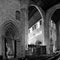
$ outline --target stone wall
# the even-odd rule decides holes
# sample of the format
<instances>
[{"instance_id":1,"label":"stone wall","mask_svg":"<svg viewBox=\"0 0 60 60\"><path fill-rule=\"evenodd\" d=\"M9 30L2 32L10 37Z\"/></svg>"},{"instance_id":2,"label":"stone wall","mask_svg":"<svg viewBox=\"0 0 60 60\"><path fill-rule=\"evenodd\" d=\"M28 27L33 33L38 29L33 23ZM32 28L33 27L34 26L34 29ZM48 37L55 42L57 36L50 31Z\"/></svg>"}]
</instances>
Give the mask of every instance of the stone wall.
<instances>
[{"instance_id":1,"label":"stone wall","mask_svg":"<svg viewBox=\"0 0 60 60\"><path fill-rule=\"evenodd\" d=\"M3 28L5 24L6 24L10 21L14 23L17 27L19 31L19 35L16 39L15 37L16 41L16 55L18 58L25 57L25 45L27 46L27 42L26 45L25 43L27 40L28 24L28 23L27 19L28 20L27 16L28 16L26 9L27 10L26 7L27 8L27 5L28 4L23 4L25 7L22 8L25 8L26 10L24 10L24 9L21 11L22 5L21 5L19 0L18 1L16 0L0 0L0 55L3 55L4 59L5 57L5 51L4 44L4 40L2 36L4 35L4 31L2 30L5 28ZM20 20L16 20L16 15L15 17L16 11L20 11L21 12L20 17ZM26 6L25 6L25 5L26 5Z\"/></svg>"}]
</instances>

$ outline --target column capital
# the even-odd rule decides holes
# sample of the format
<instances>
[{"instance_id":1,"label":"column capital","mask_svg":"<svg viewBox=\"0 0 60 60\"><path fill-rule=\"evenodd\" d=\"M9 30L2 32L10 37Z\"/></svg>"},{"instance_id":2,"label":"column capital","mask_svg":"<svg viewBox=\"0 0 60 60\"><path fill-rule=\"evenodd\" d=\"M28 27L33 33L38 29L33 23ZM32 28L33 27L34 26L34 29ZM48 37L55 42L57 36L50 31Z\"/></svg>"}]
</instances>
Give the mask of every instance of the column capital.
<instances>
[{"instance_id":1,"label":"column capital","mask_svg":"<svg viewBox=\"0 0 60 60\"><path fill-rule=\"evenodd\" d=\"M20 8L26 8L27 9L29 5L29 0L20 0Z\"/></svg>"}]
</instances>

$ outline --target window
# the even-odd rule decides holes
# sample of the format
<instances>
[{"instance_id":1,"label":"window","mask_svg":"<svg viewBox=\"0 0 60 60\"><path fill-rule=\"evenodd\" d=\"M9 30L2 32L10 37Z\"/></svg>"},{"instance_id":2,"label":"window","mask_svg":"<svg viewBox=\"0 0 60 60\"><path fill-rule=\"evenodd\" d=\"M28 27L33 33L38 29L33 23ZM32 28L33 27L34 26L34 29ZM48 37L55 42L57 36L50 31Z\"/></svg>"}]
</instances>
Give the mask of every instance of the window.
<instances>
[{"instance_id":1,"label":"window","mask_svg":"<svg viewBox=\"0 0 60 60\"><path fill-rule=\"evenodd\" d=\"M36 24L35 24L32 26L32 30L35 30L36 28Z\"/></svg>"},{"instance_id":2,"label":"window","mask_svg":"<svg viewBox=\"0 0 60 60\"><path fill-rule=\"evenodd\" d=\"M38 20L37 25L37 29L40 28L40 24Z\"/></svg>"},{"instance_id":3,"label":"window","mask_svg":"<svg viewBox=\"0 0 60 60\"><path fill-rule=\"evenodd\" d=\"M40 20L40 25L42 25L42 20Z\"/></svg>"},{"instance_id":4,"label":"window","mask_svg":"<svg viewBox=\"0 0 60 60\"><path fill-rule=\"evenodd\" d=\"M16 20L20 20L20 11L16 11Z\"/></svg>"},{"instance_id":5,"label":"window","mask_svg":"<svg viewBox=\"0 0 60 60\"><path fill-rule=\"evenodd\" d=\"M30 34L32 31L32 26L30 29Z\"/></svg>"}]
</instances>

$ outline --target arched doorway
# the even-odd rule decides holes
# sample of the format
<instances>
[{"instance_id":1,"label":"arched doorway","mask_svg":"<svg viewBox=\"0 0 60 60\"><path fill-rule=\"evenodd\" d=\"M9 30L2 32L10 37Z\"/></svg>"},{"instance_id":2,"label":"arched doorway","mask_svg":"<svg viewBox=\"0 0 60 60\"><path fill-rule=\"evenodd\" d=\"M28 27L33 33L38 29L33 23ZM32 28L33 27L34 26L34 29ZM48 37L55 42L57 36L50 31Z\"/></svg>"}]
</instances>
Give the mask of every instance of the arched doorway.
<instances>
[{"instance_id":1,"label":"arched doorway","mask_svg":"<svg viewBox=\"0 0 60 60\"><path fill-rule=\"evenodd\" d=\"M4 48L2 49L6 50L4 52L5 58L15 58L16 56L16 39L14 38L17 38L18 34L18 29L15 24L11 21L7 22L5 22L4 26L1 28L3 29L2 32L2 36L4 43L3 41L4 45Z\"/></svg>"}]
</instances>

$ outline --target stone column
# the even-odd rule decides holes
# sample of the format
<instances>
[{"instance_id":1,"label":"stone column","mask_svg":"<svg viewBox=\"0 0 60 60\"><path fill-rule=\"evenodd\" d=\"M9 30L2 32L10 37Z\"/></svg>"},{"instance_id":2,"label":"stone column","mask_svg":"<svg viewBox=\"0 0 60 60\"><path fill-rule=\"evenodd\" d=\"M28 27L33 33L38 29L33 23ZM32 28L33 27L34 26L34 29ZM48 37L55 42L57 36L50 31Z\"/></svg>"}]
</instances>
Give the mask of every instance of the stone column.
<instances>
[{"instance_id":1,"label":"stone column","mask_svg":"<svg viewBox=\"0 0 60 60\"><path fill-rule=\"evenodd\" d=\"M59 20L56 24L57 34L56 46L57 50L60 50L60 22Z\"/></svg>"},{"instance_id":2,"label":"stone column","mask_svg":"<svg viewBox=\"0 0 60 60\"><path fill-rule=\"evenodd\" d=\"M0 33L0 56L3 56L3 44L4 46L3 41Z\"/></svg>"},{"instance_id":3,"label":"stone column","mask_svg":"<svg viewBox=\"0 0 60 60\"><path fill-rule=\"evenodd\" d=\"M21 41L16 43L20 45L17 46L17 54L18 58L25 57L25 49L26 51L28 44L27 46L28 40L28 0L21 0L20 5L20 37ZM19 47L20 47L20 48L19 49Z\"/></svg>"},{"instance_id":4,"label":"stone column","mask_svg":"<svg viewBox=\"0 0 60 60\"><path fill-rule=\"evenodd\" d=\"M0 56L4 56L2 57L5 58L5 44L3 38L4 40L4 36L2 35L3 33L1 31L1 26L0 29Z\"/></svg>"},{"instance_id":5,"label":"stone column","mask_svg":"<svg viewBox=\"0 0 60 60\"><path fill-rule=\"evenodd\" d=\"M50 20L46 19L44 21L44 37L46 45L47 53L48 54L50 54L49 47L49 43L50 45L49 41L50 43L49 38L49 21Z\"/></svg>"}]
</instances>

